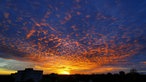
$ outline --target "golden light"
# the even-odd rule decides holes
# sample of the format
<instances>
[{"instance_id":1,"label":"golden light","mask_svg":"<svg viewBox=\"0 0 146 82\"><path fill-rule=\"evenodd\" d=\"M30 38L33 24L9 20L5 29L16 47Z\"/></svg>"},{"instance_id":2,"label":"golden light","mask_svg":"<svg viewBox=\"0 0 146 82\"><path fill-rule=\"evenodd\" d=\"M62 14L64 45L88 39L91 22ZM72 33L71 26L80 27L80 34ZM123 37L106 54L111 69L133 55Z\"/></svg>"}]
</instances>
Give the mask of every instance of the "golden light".
<instances>
[{"instance_id":1,"label":"golden light","mask_svg":"<svg viewBox=\"0 0 146 82\"><path fill-rule=\"evenodd\" d=\"M68 71L60 71L59 74L68 75L71 73Z\"/></svg>"},{"instance_id":2,"label":"golden light","mask_svg":"<svg viewBox=\"0 0 146 82\"><path fill-rule=\"evenodd\" d=\"M3 75L4 74L5 75L13 73L17 73L16 72L15 70L10 70L2 68L0 68L0 76L2 74Z\"/></svg>"}]
</instances>

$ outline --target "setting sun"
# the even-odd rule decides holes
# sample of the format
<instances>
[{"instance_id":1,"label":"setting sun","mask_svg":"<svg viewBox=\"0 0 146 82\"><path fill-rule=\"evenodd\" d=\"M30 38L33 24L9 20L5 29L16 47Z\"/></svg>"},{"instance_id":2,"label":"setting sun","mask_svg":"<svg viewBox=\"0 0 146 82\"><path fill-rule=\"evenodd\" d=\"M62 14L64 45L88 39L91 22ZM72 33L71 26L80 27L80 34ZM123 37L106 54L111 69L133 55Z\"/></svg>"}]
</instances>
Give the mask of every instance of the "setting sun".
<instances>
[{"instance_id":1,"label":"setting sun","mask_svg":"<svg viewBox=\"0 0 146 82\"><path fill-rule=\"evenodd\" d=\"M69 75L70 73L71 72L65 71L61 71L59 74Z\"/></svg>"}]
</instances>

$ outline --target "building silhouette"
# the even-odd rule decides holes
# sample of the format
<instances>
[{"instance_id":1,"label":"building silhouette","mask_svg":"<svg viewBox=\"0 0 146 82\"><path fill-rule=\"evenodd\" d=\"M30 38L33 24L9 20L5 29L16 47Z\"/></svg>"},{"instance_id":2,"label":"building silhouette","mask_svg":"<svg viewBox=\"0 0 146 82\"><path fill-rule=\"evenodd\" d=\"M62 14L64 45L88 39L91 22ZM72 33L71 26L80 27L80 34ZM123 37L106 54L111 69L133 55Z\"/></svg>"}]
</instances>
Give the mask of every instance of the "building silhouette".
<instances>
[{"instance_id":1,"label":"building silhouette","mask_svg":"<svg viewBox=\"0 0 146 82\"><path fill-rule=\"evenodd\" d=\"M43 71L39 70L33 70L33 68L27 68L24 70L18 70L17 73L12 74L13 78L14 76L15 82L38 82L42 79L43 73Z\"/></svg>"}]
</instances>

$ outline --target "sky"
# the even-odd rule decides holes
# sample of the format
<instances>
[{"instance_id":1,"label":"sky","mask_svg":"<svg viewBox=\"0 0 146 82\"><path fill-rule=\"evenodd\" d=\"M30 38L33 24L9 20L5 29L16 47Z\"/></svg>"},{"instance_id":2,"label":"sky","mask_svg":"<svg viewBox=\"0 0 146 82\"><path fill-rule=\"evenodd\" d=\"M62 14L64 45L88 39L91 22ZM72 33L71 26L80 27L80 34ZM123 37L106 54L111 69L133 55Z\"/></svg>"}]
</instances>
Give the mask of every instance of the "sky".
<instances>
[{"instance_id":1,"label":"sky","mask_svg":"<svg viewBox=\"0 0 146 82\"><path fill-rule=\"evenodd\" d=\"M37 70L43 70L44 74L54 73L61 74L84 74L101 73L105 73L109 72L114 73L121 71L127 72L131 69L137 69L138 71L143 73L146 72L146 23L146 0L0 0L0 74L9 74L14 73L18 70L23 70L26 68L33 68Z\"/></svg>"}]
</instances>

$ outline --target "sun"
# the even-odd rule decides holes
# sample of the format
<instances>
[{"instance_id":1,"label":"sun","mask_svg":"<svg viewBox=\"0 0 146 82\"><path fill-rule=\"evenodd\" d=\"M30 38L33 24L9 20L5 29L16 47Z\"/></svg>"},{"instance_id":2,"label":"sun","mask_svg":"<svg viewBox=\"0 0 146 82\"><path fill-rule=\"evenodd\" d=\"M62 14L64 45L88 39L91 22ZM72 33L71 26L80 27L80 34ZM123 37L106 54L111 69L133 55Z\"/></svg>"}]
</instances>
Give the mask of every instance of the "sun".
<instances>
[{"instance_id":1,"label":"sun","mask_svg":"<svg viewBox=\"0 0 146 82\"><path fill-rule=\"evenodd\" d=\"M62 71L58 74L69 75L71 73L67 71Z\"/></svg>"}]
</instances>

